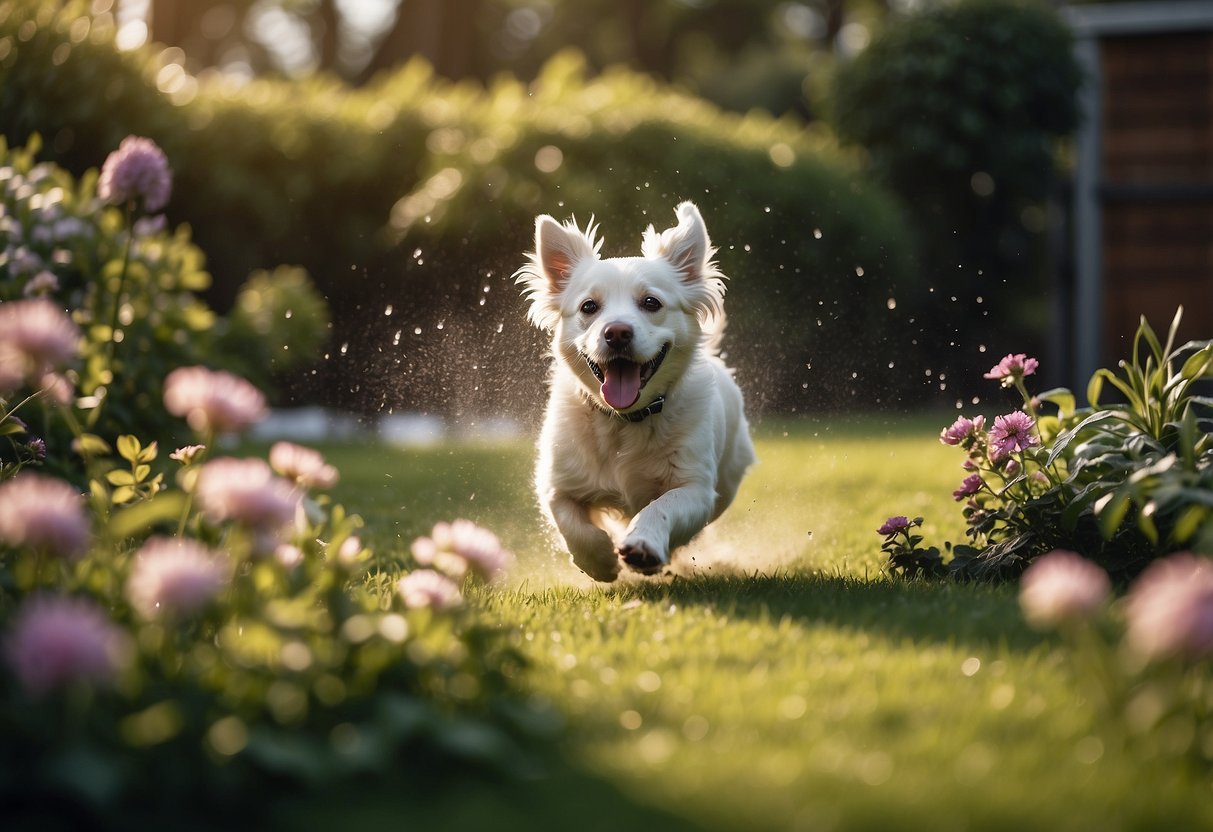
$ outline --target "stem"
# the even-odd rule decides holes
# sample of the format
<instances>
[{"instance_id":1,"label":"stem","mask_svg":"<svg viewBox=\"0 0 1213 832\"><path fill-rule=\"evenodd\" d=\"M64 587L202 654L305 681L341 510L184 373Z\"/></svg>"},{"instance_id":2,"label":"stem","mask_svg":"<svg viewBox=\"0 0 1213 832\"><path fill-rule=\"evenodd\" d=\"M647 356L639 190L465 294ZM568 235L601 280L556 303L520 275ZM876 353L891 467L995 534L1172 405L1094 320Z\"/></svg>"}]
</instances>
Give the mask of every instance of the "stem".
<instances>
[{"instance_id":1,"label":"stem","mask_svg":"<svg viewBox=\"0 0 1213 832\"><path fill-rule=\"evenodd\" d=\"M134 239L133 222L134 205L128 201L126 205L126 220L127 238L124 250L123 261L121 270L111 318L111 335L107 350L107 364L113 379L113 370L112 363L116 347L116 340L119 315L121 307L121 300L127 278Z\"/></svg>"}]
</instances>

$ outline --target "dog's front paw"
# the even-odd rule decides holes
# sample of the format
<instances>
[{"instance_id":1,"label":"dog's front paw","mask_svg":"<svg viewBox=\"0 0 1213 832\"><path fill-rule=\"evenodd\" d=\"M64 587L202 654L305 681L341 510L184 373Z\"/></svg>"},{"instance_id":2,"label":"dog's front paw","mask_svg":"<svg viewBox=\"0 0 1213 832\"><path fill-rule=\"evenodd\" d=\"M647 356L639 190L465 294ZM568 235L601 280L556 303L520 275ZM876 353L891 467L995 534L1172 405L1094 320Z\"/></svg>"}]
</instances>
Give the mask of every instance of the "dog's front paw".
<instances>
[{"instance_id":1,"label":"dog's front paw","mask_svg":"<svg viewBox=\"0 0 1213 832\"><path fill-rule=\"evenodd\" d=\"M578 551L572 553L572 560L575 566L596 581L607 583L615 581L620 571L620 563L618 558L611 549L607 548L604 552L596 549L592 551Z\"/></svg>"},{"instance_id":2,"label":"dog's front paw","mask_svg":"<svg viewBox=\"0 0 1213 832\"><path fill-rule=\"evenodd\" d=\"M647 575L654 574L661 571L667 564L668 560L656 547L643 540L626 540L619 548L619 555L631 570Z\"/></svg>"}]
</instances>

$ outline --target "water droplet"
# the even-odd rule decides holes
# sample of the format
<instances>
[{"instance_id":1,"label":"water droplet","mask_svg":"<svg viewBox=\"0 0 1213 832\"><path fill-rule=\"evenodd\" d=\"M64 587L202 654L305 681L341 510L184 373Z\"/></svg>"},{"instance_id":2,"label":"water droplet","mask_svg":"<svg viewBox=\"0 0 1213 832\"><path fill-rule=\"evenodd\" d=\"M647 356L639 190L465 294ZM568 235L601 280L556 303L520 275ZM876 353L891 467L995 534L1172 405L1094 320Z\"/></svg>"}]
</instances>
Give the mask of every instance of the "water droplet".
<instances>
[{"instance_id":1,"label":"water droplet","mask_svg":"<svg viewBox=\"0 0 1213 832\"><path fill-rule=\"evenodd\" d=\"M822 231L819 229L813 229L813 237L818 240L822 239Z\"/></svg>"},{"instance_id":2,"label":"water droplet","mask_svg":"<svg viewBox=\"0 0 1213 832\"><path fill-rule=\"evenodd\" d=\"M393 313L393 304L389 304L385 307L384 314L386 316L391 316Z\"/></svg>"},{"instance_id":3,"label":"water droplet","mask_svg":"<svg viewBox=\"0 0 1213 832\"><path fill-rule=\"evenodd\" d=\"M421 335L422 333L422 328L418 326L414 328L414 334L417 335Z\"/></svg>"},{"instance_id":4,"label":"water droplet","mask_svg":"<svg viewBox=\"0 0 1213 832\"><path fill-rule=\"evenodd\" d=\"M348 342L342 344L340 348L340 352L342 355L346 355L348 351Z\"/></svg>"},{"instance_id":5,"label":"water droplet","mask_svg":"<svg viewBox=\"0 0 1213 832\"><path fill-rule=\"evenodd\" d=\"M886 305L889 310L895 309L897 305L897 302L895 298L890 297L886 302Z\"/></svg>"}]
</instances>

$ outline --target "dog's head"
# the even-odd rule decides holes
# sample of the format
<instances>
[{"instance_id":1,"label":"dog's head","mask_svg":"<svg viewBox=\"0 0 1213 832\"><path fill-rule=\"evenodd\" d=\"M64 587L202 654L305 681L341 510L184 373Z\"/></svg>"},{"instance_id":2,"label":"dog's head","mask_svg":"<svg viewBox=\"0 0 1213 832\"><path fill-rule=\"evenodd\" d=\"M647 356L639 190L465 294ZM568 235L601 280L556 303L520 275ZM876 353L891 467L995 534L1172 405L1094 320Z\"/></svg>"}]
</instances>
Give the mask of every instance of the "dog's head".
<instances>
[{"instance_id":1,"label":"dog's head","mask_svg":"<svg viewBox=\"0 0 1213 832\"><path fill-rule=\"evenodd\" d=\"M529 317L537 326L553 334L555 355L572 370L591 396L607 408L623 413L645 408L683 373L703 340L704 327L723 317L723 282L711 259L714 253L701 215L693 203L685 202L677 206L678 225L659 233L651 226L644 232L640 256L601 259L593 222L583 231L573 222L561 224L545 214L536 218L535 251L516 277L531 302Z\"/></svg>"}]
</instances>

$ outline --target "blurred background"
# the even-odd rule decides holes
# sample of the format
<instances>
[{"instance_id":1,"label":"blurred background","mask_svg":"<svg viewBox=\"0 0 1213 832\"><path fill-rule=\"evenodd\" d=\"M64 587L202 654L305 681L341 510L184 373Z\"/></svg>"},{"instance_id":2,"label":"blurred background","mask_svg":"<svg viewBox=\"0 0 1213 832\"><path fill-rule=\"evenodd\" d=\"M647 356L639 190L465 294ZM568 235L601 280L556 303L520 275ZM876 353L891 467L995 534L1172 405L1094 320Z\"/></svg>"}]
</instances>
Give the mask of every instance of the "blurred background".
<instances>
[{"instance_id":1,"label":"blurred background","mask_svg":"<svg viewBox=\"0 0 1213 832\"><path fill-rule=\"evenodd\" d=\"M999 0L203 0L0 1L0 130L11 147L41 136L41 156L82 175L131 133L152 137L167 153L176 175L168 222L187 223L213 277L205 298L221 312L250 299L239 290L251 272L287 265L294 281L305 273L328 304L294 326L324 328L328 339L314 359L278 373L279 405L320 404L361 413L423 412L482 425L534 416L543 400L545 338L529 327L511 274L523 263L536 213L600 222L607 256L636 253L644 226L668 227L678 201L693 199L703 212L729 282L727 351L755 415L973 405L992 391L979 375L1010 351L1040 356L1044 384L1085 384L1085 362L1122 357L1137 312L1109 316L1104 280L1085 277L1075 227L1075 179L1084 127L1102 123L1089 103L1103 101L1104 6ZM1171 290L1145 294L1168 323L1176 301L1186 301L1198 327L1213 309L1211 176L1210 3L1121 4L1120 17L1140 21L1143 6L1180 13L1182 31L1197 38L1167 90L1190 90L1169 104L1195 147L1189 167L1172 170L1148 197L1174 204L1178 184L1189 226ZM1117 111L1121 123L1169 115L1149 86L1163 56L1181 52L1165 42L1125 70L1154 106ZM290 291L265 289L267 307L291 314ZM1145 137L1143 154L1181 152ZM1159 257L1134 266L1147 283Z\"/></svg>"}]
</instances>

